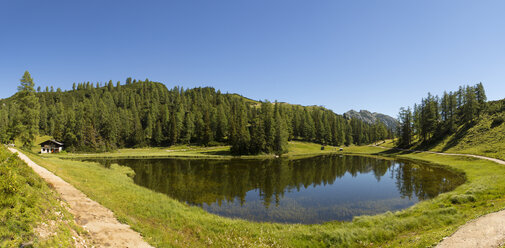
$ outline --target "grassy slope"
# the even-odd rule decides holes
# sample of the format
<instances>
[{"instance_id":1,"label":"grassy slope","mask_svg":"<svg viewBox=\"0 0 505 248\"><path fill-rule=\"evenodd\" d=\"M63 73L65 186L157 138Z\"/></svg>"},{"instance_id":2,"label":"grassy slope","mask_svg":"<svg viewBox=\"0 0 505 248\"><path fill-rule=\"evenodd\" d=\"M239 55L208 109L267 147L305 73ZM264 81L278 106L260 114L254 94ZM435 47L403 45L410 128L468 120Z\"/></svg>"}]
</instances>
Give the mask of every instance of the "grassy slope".
<instances>
[{"instance_id":1,"label":"grassy slope","mask_svg":"<svg viewBox=\"0 0 505 248\"><path fill-rule=\"evenodd\" d=\"M32 243L36 247L54 247L58 245L62 245L62 247L73 247L74 243L72 236L76 231L80 233L80 229L74 223L72 217L61 204L57 198L57 194L50 189L35 173L32 169L4 147L0 145L0 247L18 247L22 244ZM49 237L43 237L39 233L49 234Z\"/></svg>"},{"instance_id":2,"label":"grassy slope","mask_svg":"<svg viewBox=\"0 0 505 248\"><path fill-rule=\"evenodd\" d=\"M502 113L499 114L482 116L475 125L468 129L460 127L457 133L448 137L428 149L436 151L460 153L475 154L497 158L505 160L505 122L497 126L493 126L493 120L502 115Z\"/></svg>"},{"instance_id":3,"label":"grassy slope","mask_svg":"<svg viewBox=\"0 0 505 248\"><path fill-rule=\"evenodd\" d=\"M36 136L32 147L30 151L34 153L37 153L41 151L39 144L43 142L51 139L54 139L50 136L44 135L46 136ZM23 147L22 146L21 140L17 139L15 141L15 146L19 148Z\"/></svg>"},{"instance_id":4,"label":"grassy slope","mask_svg":"<svg viewBox=\"0 0 505 248\"><path fill-rule=\"evenodd\" d=\"M453 232L467 221L487 213L505 208L505 167L488 161L462 157L449 157L431 154L406 153L392 155L442 164L466 173L467 182L451 192L442 194L434 199L422 202L406 210L374 216L365 216L356 218L351 222L330 222L319 225L302 225L259 223L225 218L210 214L197 207L190 207L166 196L136 185L125 173L125 168L115 166L111 169L107 169L95 163L63 160L53 156L44 158L33 154L29 155L34 161L44 166L75 186L90 197L112 210L120 220L129 224L143 235L149 243L159 247L200 247L204 246L221 247L264 247L268 246L279 247L321 246L354 247L383 246L424 247L432 245ZM386 151L376 147L345 147L345 152L369 155ZM315 152L317 145L299 144L298 151L292 151L301 154L310 151Z\"/></svg>"},{"instance_id":5,"label":"grassy slope","mask_svg":"<svg viewBox=\"0 0 505 248\"><path fill-rule=\"evenodd\" d=\"M414 140L414 145L409 149L418 150L427 150L439 152L453 153L472 154L486 156L505 160L505 99L503 100L488 102L487 109L481 116L477 118L473 125L462 125L457 128L454 134L445 137L428 145L422 143L418 140ZM390 140L380 146L394 147L394 144Z\"/></svg>"},{"instance_id":6,"label":"grassy slope","mask_svg":"<svg viewBox=\"0 0 505 248\"><path fill-rule=\"evenodd\" d=\"M485 114L478 119L474 125L470 127L460 126L455 133L427 146L419 143L413 145L410 149L417 150L427 150L439 152L468 154L472 154L486 156L505 160L505 122L498 124L500 125L493 124L493 121L501 117L505 118L505 112L500 113ZM395 146L391 140L388 140L384 143L379 145L382 146L392 148Z\"/></svg>"}]
</instances>

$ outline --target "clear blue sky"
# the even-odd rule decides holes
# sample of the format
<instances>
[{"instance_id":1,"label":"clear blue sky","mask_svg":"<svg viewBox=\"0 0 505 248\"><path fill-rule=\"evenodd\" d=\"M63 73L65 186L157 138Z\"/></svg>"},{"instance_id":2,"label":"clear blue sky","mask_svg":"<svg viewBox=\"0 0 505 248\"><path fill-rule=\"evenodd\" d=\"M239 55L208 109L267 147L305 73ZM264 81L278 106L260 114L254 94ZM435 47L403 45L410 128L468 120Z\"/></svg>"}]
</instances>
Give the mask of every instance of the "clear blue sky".
<instances>
[{"instance_id":1,"label":"clear blue sky","mask_svg":"<svg viewBox=\"0 0 505 248\"><path fill-rule=\"evenodd\" d=\"M463 84L474 84L482 81L491 100L505 98L505 1L405 1L363 1L359 0L339 1L256 0L204 1L24 1L0 1L0 99L15 94L20 78L25 70L30 71L37 86L53 85L69 90L73 82L123 81L128 77L164 82L169 88L175 85L186 87L212 86L225 92L239 93L250 98L276 100L306 105L323 105L339 113L352 109L366 109L396 116L400 107L412 105L430 92L439 94L446 90L453 90Z\"/></svg>"}]
</instances>

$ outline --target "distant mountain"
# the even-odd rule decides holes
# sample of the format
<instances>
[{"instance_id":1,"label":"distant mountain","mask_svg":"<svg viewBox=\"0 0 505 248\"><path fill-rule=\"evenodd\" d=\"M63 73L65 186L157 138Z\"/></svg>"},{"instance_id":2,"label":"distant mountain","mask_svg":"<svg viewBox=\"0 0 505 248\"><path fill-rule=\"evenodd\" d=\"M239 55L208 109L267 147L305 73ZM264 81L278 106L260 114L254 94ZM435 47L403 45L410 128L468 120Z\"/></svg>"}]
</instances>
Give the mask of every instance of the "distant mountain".
<instances>
[{"instance_id":1,"label":"distant mountain","mask_svg":"<svg viewBox=\"0 0 505 248\"><path fill-rule=\"evenodd\" d=\"M354 110L351 110L345 113L344 112L344 117L348 119L352 118L356 118L370 124L375 123L377 119L378 120L385 124L388 129L391 129L396 130L396 129L398 125L398 121L394 118L390 116L384 114L373 112L375 113L371 113L370 111L365 110L361 110L358 112Z\"/></svg>"}]
</instances>

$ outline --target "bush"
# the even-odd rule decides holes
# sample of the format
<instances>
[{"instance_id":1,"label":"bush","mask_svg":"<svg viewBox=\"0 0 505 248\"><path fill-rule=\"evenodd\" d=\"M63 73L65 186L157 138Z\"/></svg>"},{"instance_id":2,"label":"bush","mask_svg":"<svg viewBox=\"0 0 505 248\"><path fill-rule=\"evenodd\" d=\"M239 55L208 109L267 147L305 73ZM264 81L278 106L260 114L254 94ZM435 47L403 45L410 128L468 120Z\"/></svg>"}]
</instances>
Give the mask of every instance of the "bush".
<instances>
[{"instance_id":1,"label":"bush","mask_svg":"<svg viewBox=\"0 0 505 248\"><path fill-rule=\"evenodd\" d=\"M226 145L225 143L214 141L209 142L206 146L208 147L221 146Z\"/></svg>"},{"instance_id":2,"label":"bush","mask_svg":"<svg viewBox=\"0 0 505 248\"><path fill-rule=\"evenodd\" d=\"M494 118L492 124L491 123L491 128L493 128L499 126L504 122L505 122L505 118L502 116L497 116L499 117Z\"/></svg>"},{"instance_id":3,"label":"bush","mask_svg":"<svg viewBox=\"0 0 505 248\"><path fill-rule=\"evenodd\" d=\"M472 194L462 194L460 195L455 195L450 198L451 203L454 204L462 204L468 202L475 202L476 200L475 196Z\"/></svg>"}]
</instances>

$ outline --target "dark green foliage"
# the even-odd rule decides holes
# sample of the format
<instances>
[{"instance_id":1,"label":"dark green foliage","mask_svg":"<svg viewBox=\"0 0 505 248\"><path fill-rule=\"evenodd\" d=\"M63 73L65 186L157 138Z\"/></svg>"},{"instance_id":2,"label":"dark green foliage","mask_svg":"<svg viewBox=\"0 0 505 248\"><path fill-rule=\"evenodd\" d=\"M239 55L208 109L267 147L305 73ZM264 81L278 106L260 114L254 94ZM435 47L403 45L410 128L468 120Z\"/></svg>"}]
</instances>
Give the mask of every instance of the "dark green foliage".
<instances>
[{"instance_id":1,"label":"dark green foliage","mask_svg":"<svg viewBox=\"0 0 505 248\"><path fill-rule=\"evenodd\" d=\"M391 137L391 133L381 122L370 125L356 119L349 120L322 107L312 106L307 107L282 103L258 102L233 94L224 94L212 88L183 89L178 87L169 90L163 84L147 81L139 81L128 78L125 85L113 84L111 80L105 84L80 83L73 86L71 91L66 92L50 90L44 92L36 93L30 90L30 97L39 99L34 109L40 108L40 119L36 119L37 131L44 135L49 135L64 142L68 151L104 151L127 147L162 146L178 144L193 144L204 145L231 144L233 154L286 153L288 140L303 140L328 145L336 145L365 144ZM15 125L20 118L25 118L26 107L11 99L0 101L0 138L2 142L19 137L20 127Z\"/></svg>"},{"instance_id":2,"label":"dark green foliage","mask_svg":"<svg viewBox=\"0 0 505 248\"><path fill-rule=\"evenodd\" d=\"M477 111L479 115L484 111L486 110L487 105L485 104L487 100L487 96L486 98L484 87L482 83L480 81L475 87L475 95L477 103L478 106Z\"/></svg>"},{"instance_id":3,"label":"dark green foliage","mask_svg":"<svg viewBox=\"0 0 505 248\"><path fill-rule=\"evenodd\" d=\"M505 123L505 118L502 116L497 116L499 117L495 117L492 122L491 124L491 128L494 128L501 125L504 121Z\"/></svg>"},{"instance_id":4,"label":"dark green foliage","mask_svg":"<svg viewBox=\"0 0 505 248\"><path fill-rule=\"evenodd\" d=\"M457 92L444 92L442 98L428 94L427 98L422 99L421 105L414 105L414 110L411 115L410 109L401 108L399 116L401 124L399 131L399 146L410 146L415 135L425 144L429 144L448 135L453 134L456 130L457 126L464 125L472 125L483 111L499 111L500 106L494 106L489 107L486 101L486 97L483 85L480 83L474 86L460 86Z\"/></svg>"},{"instance_id":5,"label":"dark green foliage","mask_svg":"<svg viewBox=\"0 0 505 248\"><path fill-rule=\"evenodd\" d=\"M40 191L45 188L41 181L30 168L21 162L15 155L10 153L2 145L0 148L0 247L18 247L21 243L33 240L35 235L33 232L33 225L39 220L42 213L42 206L38 205L42 202Z\"/></svg>"},{"instance_id":6,"label":"dark green foliage","mask_svg":"<svg viewBox=\"0 0 505 248\"><path fill-rule=\"evenodd\" d=\"M399 118L400 123L399 130L398 128L399 134L398 145L402 147L410 146L412 142L413 132L413 121L412 112L410 108L404 109L406 108L402 108L400 109Z\"/></svg>"},{"instance_id":7,"label":"dark green foliage","mask_svg":"<svg viewBox=\"0 0 505 248\"><path fill-rule=\"evenodd\" d=\"M39 109L38 100L35 92L33 80L27 70L24 74L20 80L21 84L18 88L18 92L16 96L16 100L19 106L19 115L16 130L18 135L24 147L31 147L33 141L38 133L39 127Z\"/></svg>"},{"instance_id":8,"label":"dark green foliage","mask_svg":"<svg viewBox=\"0 0 505 248\"><path fill-rule=\"evenodd\" d=\"M281 117L279 109L279 105L276 101L275 106L275 114L274 118L275 130L273 147L273 151L278 155L283 154L288 152L288 133L287 126L284 119Z\"/></svg>"}]
</instances>

